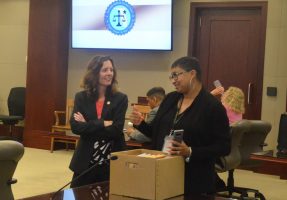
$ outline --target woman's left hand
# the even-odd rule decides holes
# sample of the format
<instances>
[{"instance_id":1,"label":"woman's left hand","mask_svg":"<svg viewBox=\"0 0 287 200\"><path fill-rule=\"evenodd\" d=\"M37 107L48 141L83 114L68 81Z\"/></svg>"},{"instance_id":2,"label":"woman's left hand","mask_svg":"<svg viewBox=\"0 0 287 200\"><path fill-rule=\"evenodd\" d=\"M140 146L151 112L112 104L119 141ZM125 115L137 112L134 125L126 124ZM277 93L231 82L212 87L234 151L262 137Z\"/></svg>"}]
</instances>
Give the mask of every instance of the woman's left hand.
<instances>
[{"instance_id":1,"label":"woman's left hand","mask_svg":"<svg viewBox=\"0 0 287 200\"><path fill-rule=\"evenodd\" d=\"M190 156L190 149L184 142L183 140L181 143L180 143L176 141L172 140L172 142L171 140L172 146L168 148L170 148L169 154L170 152L170 155L180 155L184 157L186 157Z\"/></svg>"}]
</instances>

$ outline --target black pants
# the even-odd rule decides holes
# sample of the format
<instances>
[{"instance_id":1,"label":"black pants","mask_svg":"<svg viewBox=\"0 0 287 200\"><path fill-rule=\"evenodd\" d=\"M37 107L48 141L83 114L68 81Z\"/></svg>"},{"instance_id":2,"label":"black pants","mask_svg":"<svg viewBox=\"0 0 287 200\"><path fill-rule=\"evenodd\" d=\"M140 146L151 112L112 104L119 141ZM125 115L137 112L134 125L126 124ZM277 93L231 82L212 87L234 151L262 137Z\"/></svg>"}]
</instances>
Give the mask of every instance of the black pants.
<instances>
[{"instance_id":1,"label":"black pants","mask_svg":"<svg viewBox=\"0 0 287 200\"><path fill-rule=\"evenodd\" d=\"M106 165L101 165L96 167L82 176L81 173L74 173L72 180L73 180L70 186L72 188L78 187L91 184L98 182L108 181L109 179L109 165L105 164ZM76 177L81 176L76 180L73 179L78 178Z\"/></svg>"}]
</instances>

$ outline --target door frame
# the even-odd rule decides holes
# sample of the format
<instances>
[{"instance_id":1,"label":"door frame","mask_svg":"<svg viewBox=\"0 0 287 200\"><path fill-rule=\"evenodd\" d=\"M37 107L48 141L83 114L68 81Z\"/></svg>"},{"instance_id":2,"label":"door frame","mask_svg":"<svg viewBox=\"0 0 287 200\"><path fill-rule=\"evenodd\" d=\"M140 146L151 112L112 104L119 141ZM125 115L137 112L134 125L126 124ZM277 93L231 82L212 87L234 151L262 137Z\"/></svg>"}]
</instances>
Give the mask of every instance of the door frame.
<instances>
[{"instance_id":1,"label":"door frame","mask_svg":"<svg viewBox=\"0 0 287 200\"><path fill-rule=\"evenodd\" d=\"M210 2L191 2L190 5L189 33L188 44L188 56L193 56L197 57L196 52L197 54L199 44L197 38L198 38L197 33L199 28L200 28L199 24L200 22L199 17L202 10L211 9L235 9L233 10L242 9L253 9L260 10L261 16L260 21L261 25L260 26L263 31L260 31L259 39L258 62L257 68L258 76L256 81L258 90L256 94L262 100L258 103L259 111L259 115L261 119L262 104L263 82L264 61L265 53L266 28L267 17L267 13L268 1L257 1L255 2Z\"/></svg>"}]
</instances>

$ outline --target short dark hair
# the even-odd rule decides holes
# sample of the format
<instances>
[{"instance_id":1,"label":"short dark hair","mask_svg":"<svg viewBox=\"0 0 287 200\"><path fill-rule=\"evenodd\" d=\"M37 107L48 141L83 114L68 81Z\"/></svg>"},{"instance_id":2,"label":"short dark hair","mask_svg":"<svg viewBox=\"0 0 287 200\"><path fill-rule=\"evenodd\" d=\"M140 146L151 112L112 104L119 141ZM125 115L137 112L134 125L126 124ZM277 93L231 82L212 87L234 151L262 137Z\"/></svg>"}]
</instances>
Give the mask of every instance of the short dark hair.
<instances>
[{"instance_id":1,"label":"short dark hair","mask_svg":"<svg viewBox=\"0 0 287 200\"><path fill-rule=\"evenodd\" d=\"M152 97L154 96L160 100L163 100L165 97L165 90L161 87L154 87L149 90L148 91L146 94L147 97Z\"/></svg>"},{"instance_id":2,"label":"short dark hair","mask_svg":"<svg viewBox=\"0 0 287 200\"><path fill-rule=\"evenodd\" d=\"M197 72L196 75L197 78L200 82L201 80L201 70L198 58L185 56L178 59L172 64L171 68L179 67L185 70L185 71L189 71L194 70Z\"/></svg>"}]
</instances>

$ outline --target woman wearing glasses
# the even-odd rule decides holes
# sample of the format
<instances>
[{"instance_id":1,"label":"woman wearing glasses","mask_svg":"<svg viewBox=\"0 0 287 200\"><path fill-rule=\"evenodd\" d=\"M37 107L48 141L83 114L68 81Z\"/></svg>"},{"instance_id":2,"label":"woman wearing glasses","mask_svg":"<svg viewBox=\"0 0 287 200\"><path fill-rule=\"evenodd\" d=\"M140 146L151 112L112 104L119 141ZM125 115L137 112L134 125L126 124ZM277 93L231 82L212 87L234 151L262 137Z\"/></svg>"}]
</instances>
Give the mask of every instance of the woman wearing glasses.
<instances>
[{"instance_id":1,"label":"woman wearing glasses","mask_svg":"<svg viewBox=\"0 0 287 200\"><path fill-rule=\"evenodd\" d=\"M158 150L162 150L165 138L173 130L184 129L183 140L181 143L172 140L173 146L169 147L169 153L172 155L182 155L185 159L185 194L211 194L215 192L215 171L214 167L216 158L222 156L227 155L230 151L230 146L229 127L228 120L225 109L220 102L207 91L203 87L201 80L201 72L198 60L192 57L182 57L175 61L171 67L171 74L169 78L174 86L176 91L169 93L163 101L154 120L151 124L146 124L143 119L140 113L134 108L130 118L136 128L146 135L152 138L153 148Z\"/></svg>"}]
</instances>

